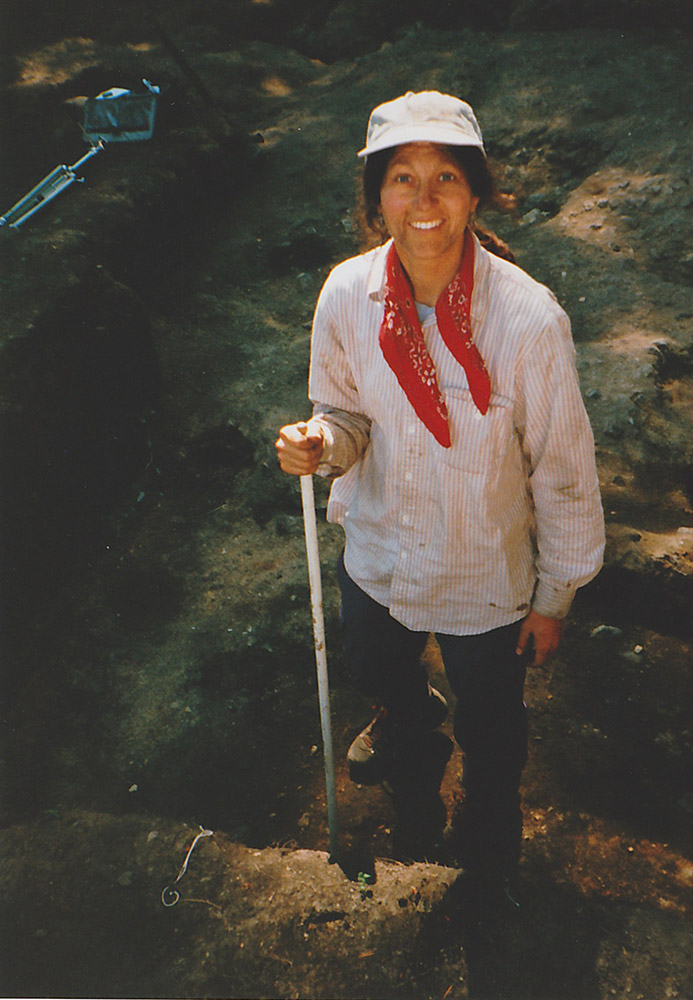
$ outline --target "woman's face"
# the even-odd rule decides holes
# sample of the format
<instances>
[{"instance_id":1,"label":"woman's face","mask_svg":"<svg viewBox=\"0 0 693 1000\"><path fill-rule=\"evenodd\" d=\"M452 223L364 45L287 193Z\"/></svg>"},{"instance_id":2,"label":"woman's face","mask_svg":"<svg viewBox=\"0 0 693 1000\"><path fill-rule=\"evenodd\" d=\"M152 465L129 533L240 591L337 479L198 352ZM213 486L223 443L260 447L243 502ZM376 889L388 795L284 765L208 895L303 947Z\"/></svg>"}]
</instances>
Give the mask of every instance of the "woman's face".
<instances>
[{"instance_id":1,"label":"woman's face","mask_svg":"<svg viewBox=\"0 0 693 1000\"><path fill-rule=\"evenodd\" d=\"M456 270L461 257L466 226L479 200L472 192L464 171L444 147L435 144L417 142L398 147L388 165L380 191L380 210L406 270L437 262L444 268Z\"/></svg>"}]
</instances>

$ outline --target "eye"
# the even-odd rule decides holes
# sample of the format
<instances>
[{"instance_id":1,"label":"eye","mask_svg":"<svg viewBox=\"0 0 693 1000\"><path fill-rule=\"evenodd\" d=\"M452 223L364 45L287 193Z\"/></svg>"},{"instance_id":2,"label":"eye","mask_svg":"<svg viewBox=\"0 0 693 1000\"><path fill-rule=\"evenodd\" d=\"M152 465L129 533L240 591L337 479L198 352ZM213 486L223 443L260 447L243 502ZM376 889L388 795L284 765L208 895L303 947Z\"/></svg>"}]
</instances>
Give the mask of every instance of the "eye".
<instances>
[{"instance_id":1,"label":"eye","mask_svg":"<svg viewBox=\"0 0 693 1000\"><path fill-rule=\"evenodd\" d=\"M392 179L397 184L404 184L408 183L411 179L411 175L405 172L399 172L394 175Z\"/></svg>"},{"instance_id":2,"label":"eye","mask_svg":"<svg viewBox=\"0 0 693 1000\"><path fill-rule=\"evenodd\" d=\"M450 171L443 171L440 175L441 182L451 182L456 180L457 176L454 172Z\"/></svg>"}]
</instances>

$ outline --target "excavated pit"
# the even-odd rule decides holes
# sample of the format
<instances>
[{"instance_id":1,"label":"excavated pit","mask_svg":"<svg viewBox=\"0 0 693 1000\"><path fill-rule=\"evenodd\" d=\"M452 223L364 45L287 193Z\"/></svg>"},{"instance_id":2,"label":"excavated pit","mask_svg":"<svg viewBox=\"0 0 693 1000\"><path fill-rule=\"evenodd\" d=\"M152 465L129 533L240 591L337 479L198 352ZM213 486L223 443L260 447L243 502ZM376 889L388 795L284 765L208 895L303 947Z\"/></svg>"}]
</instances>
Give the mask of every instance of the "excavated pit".
<instances>
[{"instance_id":1,"label":"excavated pit","mask_svg":"<svg viewBox=\"0 0 693 1000\"><path fill-rule=\"evenodd\" d=\"M317 64L292 50L257 42L206 48L193 33L197 67L223 96L218 109L205 109L160 48L74 43L31 58L59 83L18 84L30 61L23 52L5 84L21 138L7 175L8 202L55 162L72 158L77 144L63 101L112 84L118 65L164 83L166 95L154 142L98 157L89 178L17 232L0 231L3 272L3 714L3 931L8 947L2 986L6 996L544 997L685 996L691 993L689 916L693 889L690 753L692 537L690 423L692 338L684 252L689 138L679 133L681 69L691 56L685 36L659 43L601 33L487 36L418 30L356 63ZM553 287L572 316L581 378L595 431L609 533L606 570L576 601L561 653L550 670L530 675L532 754L525 781L526 825L523 916L493 942L470 935L454 872L397 836L412 826L380 788L357 788L347 778L341 753L370 710L350 689L340 649L334 567L341 542L324 520L326 488L317 488L343 849L379 878L371 888L326 861L326 813L300 506L296 484L278 472L271 443L280 423L304 414L310 315L328 266L356 250L350 160L372 97L410 84L451 89L463 82L507 167L501 178L518 193L516 215L491 217L527 269ZM635 155L622 120L635 130L644 97L641 68L657 73L663 107L659 142ZM163 909L159 891L175 876L200 823L216 832L193 853L178 908ZM546 37L575 71L572 98L560 93L546 59ZM460 759L454 750L440 792L448 813L455 807ZM38 108L53 143L39 150L28 132ZM661 201L676 217L676 239L650 218ZM433 678L445 689L438 652L432 643L426 657ZM503 98L522 124L509 125Z\"/></svg>"}]
</instances>

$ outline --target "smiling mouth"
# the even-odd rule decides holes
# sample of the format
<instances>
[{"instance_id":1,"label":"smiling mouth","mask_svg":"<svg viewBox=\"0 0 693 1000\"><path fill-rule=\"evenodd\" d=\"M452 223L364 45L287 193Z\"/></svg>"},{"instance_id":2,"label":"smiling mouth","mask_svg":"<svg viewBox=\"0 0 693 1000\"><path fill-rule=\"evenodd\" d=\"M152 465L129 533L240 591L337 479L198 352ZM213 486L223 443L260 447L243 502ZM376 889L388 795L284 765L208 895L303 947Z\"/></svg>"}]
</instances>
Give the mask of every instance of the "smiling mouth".
<instances>
[{"instance_id":1,"label":"smiling mouth","mask_svg":"<svg viewBox=\"0 0 693 1000\"><path fill-rule=\"evenodd\" d=\"M443 224L441 219L436 219L431 221L423 222L411 222L410 225L414 228L418 230L431 230L436 228Z\"/></svg>"}]
</instances>

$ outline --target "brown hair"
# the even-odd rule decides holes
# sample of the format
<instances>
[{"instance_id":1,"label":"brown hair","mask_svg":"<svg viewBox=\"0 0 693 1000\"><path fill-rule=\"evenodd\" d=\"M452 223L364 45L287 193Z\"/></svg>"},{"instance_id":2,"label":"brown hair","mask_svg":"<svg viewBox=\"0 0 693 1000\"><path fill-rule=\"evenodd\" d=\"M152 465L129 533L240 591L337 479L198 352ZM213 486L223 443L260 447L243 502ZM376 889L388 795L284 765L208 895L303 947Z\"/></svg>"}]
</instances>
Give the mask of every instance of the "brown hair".
<instances>
[{"instance_id":1,"label":"brown hair","mask_svg":"<svg viewBox=\"0 0 693 1000\"><path fill-rule=\"evenodd\" d=\"M368 241L372 242L372 233L381 241L389 236L380 212L380 192L388 165L397 146L371 154L367 159L364 167L362 183L362 228ZM479 199L478 210L490 204L505 208L509 199L498 192L488 161L479 148L463 146L446 146L445 150L458 164L463 171L473 193ZM473 218L469 225L486 250L512 262L516 261L512 252L501 239Z\"/></svg>"}]
</instances>

